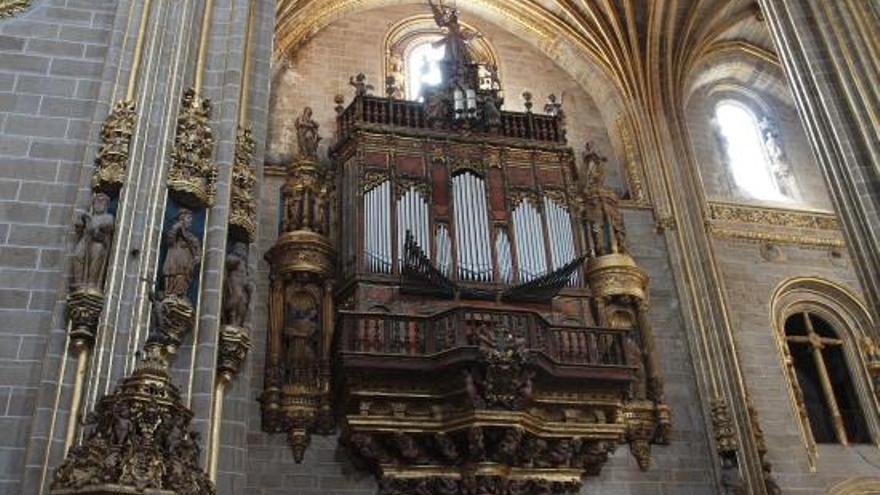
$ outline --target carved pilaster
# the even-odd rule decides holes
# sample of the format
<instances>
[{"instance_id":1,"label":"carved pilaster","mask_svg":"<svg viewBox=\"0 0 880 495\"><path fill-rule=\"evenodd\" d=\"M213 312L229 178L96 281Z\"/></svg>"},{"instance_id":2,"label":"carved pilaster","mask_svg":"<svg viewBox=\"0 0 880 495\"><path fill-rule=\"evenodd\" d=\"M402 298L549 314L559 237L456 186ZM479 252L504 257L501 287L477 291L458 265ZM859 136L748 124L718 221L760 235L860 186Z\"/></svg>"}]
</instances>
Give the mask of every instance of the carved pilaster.
<instances>
[{"instance_id":1,"label":"carved pilaster","mask_svg":"<svg viewBox=\"0 0 880 495\"><path fill-rule=\"evenodd\" d=\"M181 204L191 208L210 207L214 201L217 173L216 165L213 160L214 139L212 130L208 123L211 110L211 101L198 96L195 89L189 88L184 93L178 118L174 148L171 154L171 162L167 179L167 186L172 197Z\"/></svg>"}]
</instances>

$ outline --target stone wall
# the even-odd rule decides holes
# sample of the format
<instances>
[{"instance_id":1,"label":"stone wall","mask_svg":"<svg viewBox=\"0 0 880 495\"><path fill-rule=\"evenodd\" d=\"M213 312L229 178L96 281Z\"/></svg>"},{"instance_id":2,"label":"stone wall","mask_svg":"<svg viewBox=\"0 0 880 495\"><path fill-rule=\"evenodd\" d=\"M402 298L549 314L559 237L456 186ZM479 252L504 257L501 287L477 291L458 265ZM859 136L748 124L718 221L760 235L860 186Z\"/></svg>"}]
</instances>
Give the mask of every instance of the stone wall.
<instances>
[{"instance_id":1,"label":"stone wall","mask_svg":"<svg viewBox=\"0 0 880 495\"><path fill-rule=\"evenodd\" d=\"M94 123L116 11L120 2L113 0L42 0L17 16L0 20L0 321L0 400L0 482L0 493L20 493L24 468L25 451L30 436L42 366L53 316L62 310L59 300L63 298L65 257L87 144L93 142L98 128Z\"/></svg>"},{"instance_id":2,"label":"stone wall","mask_svg":"<svg viewBox=\"0 0 880 495\"><path fill-rule=\"evenodd\" d=\"M727 298L741 368L769 448L768 459L773 463L775 480L785 489L807 494L820 494L833 484L855 476L875 474L880 457L874 445L852 445L847 447L837 444L819 445L815 474L810 472L807 450L801 436L798 414L789 396L789 385L771 321L770 301L777 287L791 277L816 277L838 284L858 293L859 284L848 256L831 255L831 249L793 245L777 245L782 256L771 262L761 255L761 244L751 242L717 239L714 244ZM860 373L861 369L853 368L852 373ZM866 415L873 414L872 410L865 410Z\"/></svg>"}]
</instances>

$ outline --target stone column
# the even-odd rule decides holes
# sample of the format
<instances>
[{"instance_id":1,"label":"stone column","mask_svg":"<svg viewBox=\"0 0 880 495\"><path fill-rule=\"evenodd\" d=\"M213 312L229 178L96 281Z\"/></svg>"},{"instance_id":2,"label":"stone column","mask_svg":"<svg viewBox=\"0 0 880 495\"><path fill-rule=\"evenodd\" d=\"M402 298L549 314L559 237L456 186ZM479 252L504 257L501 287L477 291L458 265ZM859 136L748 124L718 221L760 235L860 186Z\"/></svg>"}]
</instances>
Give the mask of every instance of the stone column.
<instances>
[{"instance_id":1,"label":"stone column","mask_svg":"<svg viewBox=\"0 0 880 495\"><path fill-rule=\"evenodd\" d=\"M762 11L773 37L813 151L825 177L865 294L876 322L880 316L880 134L880 35L880 18L875 7L867 0L818 0L788 1L760 0Z\"/></svg>"}]
</instances>

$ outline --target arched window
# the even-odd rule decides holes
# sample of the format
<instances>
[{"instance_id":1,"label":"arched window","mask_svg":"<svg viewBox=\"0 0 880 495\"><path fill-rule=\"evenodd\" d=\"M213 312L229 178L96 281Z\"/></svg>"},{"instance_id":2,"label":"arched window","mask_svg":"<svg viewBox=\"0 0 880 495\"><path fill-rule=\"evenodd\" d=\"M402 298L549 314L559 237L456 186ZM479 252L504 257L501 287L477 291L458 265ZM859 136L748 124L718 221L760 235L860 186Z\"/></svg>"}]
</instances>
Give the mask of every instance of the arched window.
<instances>
[{"instance_id":1,"label":"arched window","mask_svg":"<svg viewBox=\"0 0 880 495\"><path fill-rule=\"evenodd\" d=\"M717 105L715 113L715 122L734 181L738 187L751 197L759 200L783 201L787 199L774 176L773 167L768 157L764 138L758 121L753 112L738 102L727 100Z\"/></svg>"},{"instance_id":2,"label":"arched window","mask_svg":"<svg viewBox=\"0 0 880 495\"><path fill-rule=\"evenodd\" d=\"M422 101L425 88L436 86L442 82L442 74L440 63L446 53L444 44L435 45L435 42L428 41L414 47L409 53L406 62L405 72L407 76L407 87L409 99Z\"/></svg>"},{"instance_id":3,"label":"arched window","mask_svg":"<svg viewBox=\"0 0 880 495\"><path fill-rule=\"evenodd\" d=\"M833 327L824 319L808 311L793 314L786 319L784 326L785 341L800 391L802 404L806 411L813 437L817 443L870 443L870 435L847 364L843 348L843 341Z\"/></svg>"}]
</instances>

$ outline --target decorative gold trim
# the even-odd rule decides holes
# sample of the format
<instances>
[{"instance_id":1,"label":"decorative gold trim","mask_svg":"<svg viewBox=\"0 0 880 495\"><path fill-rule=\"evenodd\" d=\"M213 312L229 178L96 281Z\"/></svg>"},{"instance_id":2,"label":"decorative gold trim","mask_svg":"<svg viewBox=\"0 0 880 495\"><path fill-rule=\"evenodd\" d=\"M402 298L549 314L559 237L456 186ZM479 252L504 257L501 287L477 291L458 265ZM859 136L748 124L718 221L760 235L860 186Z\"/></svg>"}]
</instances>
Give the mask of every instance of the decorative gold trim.
<instances>
[{"instance_id":1,"label":"decorative gold trim","mask_svg":"<svg viewBox=\"0 0 880 495\"><path fill-rule=\"evenodd\" d=\"M11 17L27 9L30 5L30 0L0 0L0 19Z\"/></svg>"},{"instance_id":2,"label":"decorative gold trim","mask_svg":"<svg viewBox=\"0 0 880 495\"><path fill-rule=\"evenodd\" d=\"M709 202L706 226L709 233L717 237L759 242L768 242L794 244L810 246L841 248L845 246L836 216L831 213L785 209L781 208L741 205L717 202Z\"/></svg>"},{"instance_id":3,"label":"decorative gold trim","mask_svg":"<svg viewBox=\"0 0 880 495\"><path fill-rule=\"evenodd\" d=\"M709 202L709 214L710 220L744 223L749 223L796 228L827 230L839 230L839 225L836 216L832 213L811 212L778 208L751 206L717 202Z\"/></svg>"}]
</instances>

